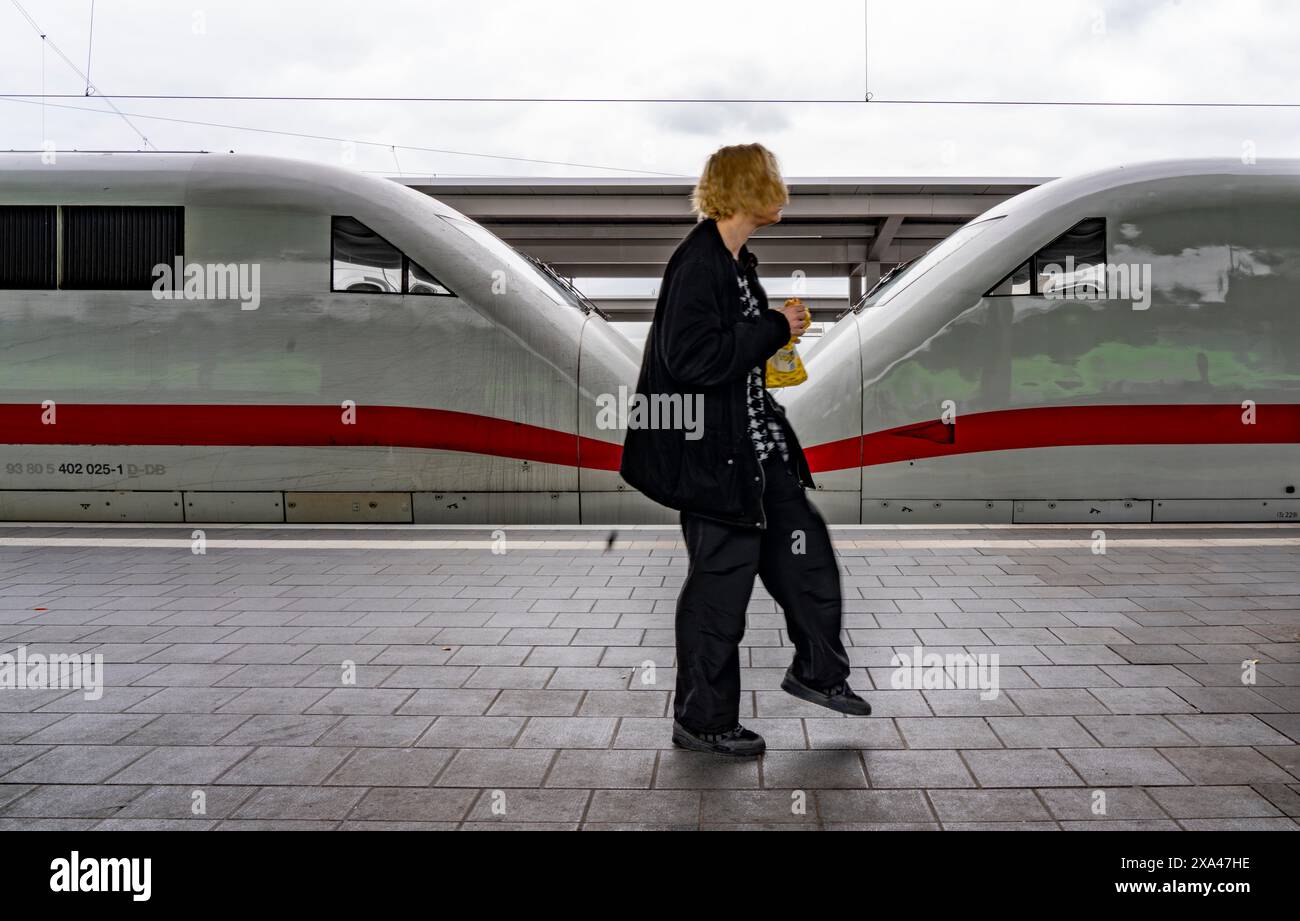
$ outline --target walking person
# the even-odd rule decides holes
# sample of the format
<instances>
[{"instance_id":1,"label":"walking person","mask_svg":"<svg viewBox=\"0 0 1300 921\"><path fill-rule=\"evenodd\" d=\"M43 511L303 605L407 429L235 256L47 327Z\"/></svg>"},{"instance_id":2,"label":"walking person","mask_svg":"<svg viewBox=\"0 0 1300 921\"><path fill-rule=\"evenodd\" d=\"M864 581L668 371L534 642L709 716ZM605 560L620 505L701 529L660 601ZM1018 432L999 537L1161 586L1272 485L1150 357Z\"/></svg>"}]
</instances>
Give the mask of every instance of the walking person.
<instances>
[{"instance_id":1,"label":"walking person","mask_svg":"<svg viewBox=\"0 0 1300 921\"><path fill-rule=\"evenodd\" d=\"M636 391L647 399L676 396L703 404L703 432L628 426L621 466L622 477L653 500L679 510L690 566L676 608L677 673L672 742L686 749L741 756L759 755L766 749L763 737L739 724L740 684L739 651L755 574L782 609L795 653L781 687L796 697L846 714L868 715L872 708L848 686L849 661L840 637L842 610L839 570L825 522L803 492L815 486L795 433L765 386L766 359L807 328L808 316L801 303L771 309L746 242L757 228L777 223L789 196L774 155L759 144L723 147L709 158L692 198L699 221L674 252L664 273Z\"/></svg>"}]
</instances>

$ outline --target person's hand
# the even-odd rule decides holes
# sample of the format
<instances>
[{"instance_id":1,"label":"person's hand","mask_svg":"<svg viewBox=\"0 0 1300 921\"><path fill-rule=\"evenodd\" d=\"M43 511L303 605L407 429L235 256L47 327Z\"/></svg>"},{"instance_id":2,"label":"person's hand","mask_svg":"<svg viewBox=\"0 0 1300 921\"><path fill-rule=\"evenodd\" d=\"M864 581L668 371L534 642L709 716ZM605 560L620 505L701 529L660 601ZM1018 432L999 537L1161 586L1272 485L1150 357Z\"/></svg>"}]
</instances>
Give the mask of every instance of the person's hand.
<instances>
[{"instance_id":1,"label":"person's hand","mask_svg":"<svg viewBox=\"0 0 1300 921\"><path fill-rule=\"evenodd\" d=\"M807 330L811 320L809 309L798 298L791 298L779 310L785 317L789 325L791 338L796 340Z\"/></svg>"}]
</instances>

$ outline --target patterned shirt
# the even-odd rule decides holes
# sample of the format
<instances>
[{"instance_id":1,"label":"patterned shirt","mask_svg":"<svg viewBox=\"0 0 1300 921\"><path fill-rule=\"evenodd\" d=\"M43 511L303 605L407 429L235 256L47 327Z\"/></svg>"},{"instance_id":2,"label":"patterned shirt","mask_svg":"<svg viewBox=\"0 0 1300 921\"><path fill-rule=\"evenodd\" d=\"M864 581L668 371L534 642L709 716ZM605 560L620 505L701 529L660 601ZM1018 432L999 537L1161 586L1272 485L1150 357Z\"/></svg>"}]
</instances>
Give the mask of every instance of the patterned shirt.
<instances>
[{"instance_id":1,"label":"patterned shirt","mask_svg":"<svg viewBox=\"0 0 1300 921\"><path fill-rule=\"evenodd\" d=\"M761 364L750 369L747 380L746 402L748 421L748 431L760 464L768 459L774 450L778 450L785 461L789 460L787 443L779 422L768 412L766 404L765 369ZM760 314L759 301L751 292L746 274L738 269L737 275L741 299L742 315L747 318L757 318Z\"/></svg>"}]
</instances>

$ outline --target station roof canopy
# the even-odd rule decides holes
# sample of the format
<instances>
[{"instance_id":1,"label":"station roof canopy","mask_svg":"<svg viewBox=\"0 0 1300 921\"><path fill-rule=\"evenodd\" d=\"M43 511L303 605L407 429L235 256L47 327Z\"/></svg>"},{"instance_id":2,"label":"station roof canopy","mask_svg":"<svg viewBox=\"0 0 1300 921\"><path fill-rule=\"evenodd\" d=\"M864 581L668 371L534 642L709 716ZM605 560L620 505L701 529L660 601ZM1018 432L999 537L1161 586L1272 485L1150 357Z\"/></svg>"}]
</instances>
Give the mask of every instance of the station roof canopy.
<instances>
[{"instance_id":1,"label":"station roof canopy","mask_svg":"<svg viewBox=\"0 0 1300 921\"><path fill-rule=\"evenodd\" d=\"M963 224L1004 200L1050 180L1040 177L813 177L786 179L792 197L780 224L759 230L751 243L765 279L802 272L808 278L848 278L847 296L807 298L819 320L837 314L892 266L919 256ZM689 205L694 178L407 177L393 179L440 200L485 225L517 248L552 265L561 274L574 279L613 278L659 279L672 249L695 221ZM654 303L644 298L603 298L594 298L600 306L621 319L646 319Z\"/></svg>"}]
</instances>

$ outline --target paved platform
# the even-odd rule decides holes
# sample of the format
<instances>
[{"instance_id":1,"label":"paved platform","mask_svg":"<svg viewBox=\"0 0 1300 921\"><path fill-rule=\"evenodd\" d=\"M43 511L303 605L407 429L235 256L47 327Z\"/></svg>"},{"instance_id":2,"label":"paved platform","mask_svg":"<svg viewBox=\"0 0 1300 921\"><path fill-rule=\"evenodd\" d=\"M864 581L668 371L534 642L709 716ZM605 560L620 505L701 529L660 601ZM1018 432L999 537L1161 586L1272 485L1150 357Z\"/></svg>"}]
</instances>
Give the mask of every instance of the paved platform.
<instances>
[{"instance_id":1,"label":"paved platform","mask_svg":"<svg viewBox=\"0 0 1300 921\"><path fill-rule=\"evenodd\" d=\"M0 653L102 653L106 688L98 701L69 689L0 689L0 828L764 828L1296 829L1300 800L1300 529L1269 526L1106 526L1105 554L1094 552L1093 527L835 528L854 677L878 715L851 720L805 704L778 690L791 651L780 613L757 585L744 647L744 720L768 739L764 759L739 763L670 748L674 601L685 572L684 551L674 529L504 528L504 545L487 528L0 525ZM913 649L999 655L1001 692L987 701L975 690L893 688L890 655Z\"/></svg>"}]
</instances>

